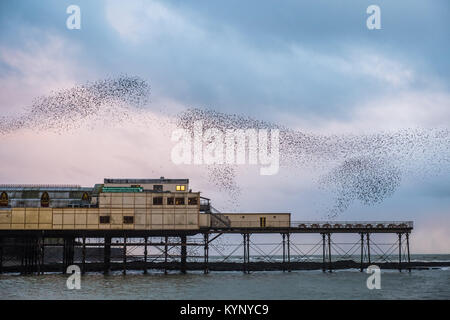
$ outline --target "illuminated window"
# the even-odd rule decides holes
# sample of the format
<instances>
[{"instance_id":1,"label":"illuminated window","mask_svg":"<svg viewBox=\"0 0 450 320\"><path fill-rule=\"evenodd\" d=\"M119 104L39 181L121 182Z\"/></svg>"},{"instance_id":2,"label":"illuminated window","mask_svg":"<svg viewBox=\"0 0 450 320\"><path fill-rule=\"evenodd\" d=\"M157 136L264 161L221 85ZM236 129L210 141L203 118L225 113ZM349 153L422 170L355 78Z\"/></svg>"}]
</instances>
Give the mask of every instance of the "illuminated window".
<instances>
[{"instance_id":1,"label":"illuminated window","mask_svg":"<svg viewBox=\"0 0 450 320\"><path fill-rule=\"evenodd\" d=\"M185 191L185 185L177 185L176 187L176 191Z\"/></svg>"}]
</instances>

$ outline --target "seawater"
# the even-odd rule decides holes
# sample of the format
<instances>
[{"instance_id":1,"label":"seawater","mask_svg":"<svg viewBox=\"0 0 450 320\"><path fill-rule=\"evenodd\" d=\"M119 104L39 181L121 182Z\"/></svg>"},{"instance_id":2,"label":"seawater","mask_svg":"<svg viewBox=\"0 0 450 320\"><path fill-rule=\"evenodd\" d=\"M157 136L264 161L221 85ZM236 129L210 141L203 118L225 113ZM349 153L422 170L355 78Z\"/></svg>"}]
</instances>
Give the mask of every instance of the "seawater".
<instances>
[{"instance_id":1,"label":"seawater","mask_svg":"<svg viewBox=\"0 0 450 320\"><path fill-rule=\"evenodd\" d=\"M55 274L24 276L12 274L0 274L0 299L162 299L198 299L202 300L215 299L450 299L450 268L445 267L423 270L414 270L410 273L406 271L381 270L381 289L368 290L366 283L369 274L355 270L343 270L330 273L319 271L295 271L289 272L273 271L244 274L240 272L212 272L206 275L201 272L191 272L184 274L173 272L166 275L160 272L150 272L145 275L140 271L128 271L127 275L116 272L106 276L98 273L89 273L81 277L81 289L68 290L66 284L69 275ZM414 255L413 260L430 261L450 261L450 255Z\"/></svg>"}]
</instances>

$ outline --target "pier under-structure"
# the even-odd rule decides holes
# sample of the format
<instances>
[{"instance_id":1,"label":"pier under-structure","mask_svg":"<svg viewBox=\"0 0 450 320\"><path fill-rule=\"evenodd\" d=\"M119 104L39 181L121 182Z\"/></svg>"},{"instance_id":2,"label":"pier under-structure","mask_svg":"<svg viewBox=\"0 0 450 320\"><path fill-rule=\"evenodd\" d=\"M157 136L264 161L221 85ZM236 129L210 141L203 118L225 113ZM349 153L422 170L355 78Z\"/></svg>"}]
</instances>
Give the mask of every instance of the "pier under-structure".
<instances>
[{"instance_id":1,"label":"pier under-structure","mask_svg":"<svg viewBox=\"0 0 450 320\"><path fill-rule=\"evenodd\" d=\"M409 245L409 239L412 228L412 222L375 222L345 222L317 222L297 222L288 227L254 228L237 227L229 228L207 228L197 231L186 231L168 230L158 231L136 230L47 230L0 231L0 268L1 272L19 272L23 274L51 272L65 272L68 266L75 264L79 266L82 273L92 271L108 273L114 271L141 270L146 273L151 269L167 272L177 270L185 274L188 270L195 270L207 273L211 271L242 271L246 273L262 270L280 270L284 271L320 269L330 272L335 269L358 268L362 271L370 265L375 264L383 268L409 270L422 265L411 263ZM393 236L393 240L385 250L372 238L380 234ZM216 245L218 240L229 235L241 237L241 243ZM356 236L353 243L340 243L332 240L337 234L347 234ZM260 243L252 238L265 236L279 237L281 242ZM318 241L314 243L297 242L304 235L315 236ZM263 245L272 245L273 249L268 251L263 249ZM344 249L342 245L347 245L349 249ZM296 237L297 243L291 240ZM212 257L210 251L215 251ZM304 249L302 245L310 247Z\"/></svg>"}]
</instances>

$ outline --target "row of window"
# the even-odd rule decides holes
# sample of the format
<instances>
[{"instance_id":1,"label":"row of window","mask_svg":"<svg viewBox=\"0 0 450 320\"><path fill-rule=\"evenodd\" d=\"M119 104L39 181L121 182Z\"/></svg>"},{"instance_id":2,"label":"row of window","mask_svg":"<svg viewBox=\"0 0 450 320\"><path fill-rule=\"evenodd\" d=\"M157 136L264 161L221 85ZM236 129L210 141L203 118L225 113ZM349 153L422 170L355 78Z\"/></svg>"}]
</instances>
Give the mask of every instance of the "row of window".
<instances>
[{"instance_id":1,"label":"row of window","mask_svg":"<svg viewBox=\"0 0 450 320\"><path fill-rule=\"evenodd\" d=\"M123 216L123 224L133 224L134 222L134 216ZM99 219L100 224L109 224L110 222L110 216L100 216Z\"/></svg>"},{"instance_id":2,"label":"row of window","mask_svg":"<svg viewBox=\"0 0 450 320\"><path fill-rule=\"evenodd\" d=\"M162 193L163 189L163 185L153 185L153 190L156 191L161 191ZM184 185L176 185L176 191L184 191L186 190L186 186ZM131 185L131 187L142 187L139 185Z\"/></svg>"},{"instance_id":3,"label":"row of window","mask_svg":"<svg viewBox=\"0 0 450 320\"><path fill-rule=\"evenodd\" d=\"M47 192L43 192L40 199L41 203L41 207L49 207L50 202L50 198L48 193ZM3 191L0 195L0 207L7 207L9 203L9 198L7 193ZM86 192L84 192L81 198L81 200L85 202L89 202L90 200L90 195Z\"/></svg>"},{"instance_id":4,"label":"row of window","mask_svg":"<svg viewBox=\"0 0 450 320\"><path fill-rule=\"evenodd\" d=\"M183 197L167 197L166 200L167 198L166 204L169 205L185 205L185 198ZM163 205L163 197L153 197L153 205ZM196 197L189 197L188 200L188 205L197 205L198 203L198 198Z\"/></svg>"}]
</instances>

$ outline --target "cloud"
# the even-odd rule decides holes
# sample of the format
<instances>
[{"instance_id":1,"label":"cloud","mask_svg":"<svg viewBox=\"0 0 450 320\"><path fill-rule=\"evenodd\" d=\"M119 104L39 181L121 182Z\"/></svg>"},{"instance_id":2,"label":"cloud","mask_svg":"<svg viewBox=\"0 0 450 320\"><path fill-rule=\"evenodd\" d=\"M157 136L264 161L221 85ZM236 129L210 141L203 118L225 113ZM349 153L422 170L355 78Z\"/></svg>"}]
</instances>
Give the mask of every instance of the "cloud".
<instances>
[{"instance_id":1,"label":"cloud","mask_svg":"<svg viewBox=\"0 0 450 320\"><path fill-rule=\"evenodd\" d=\"M372 97L354 103L347 117L343 118L324 117L313 115L301 115L290 113L280 113L277 118L280 122L301 130L325 134L326 133L371 133L383 131L397 131L402 129L421 128L440 128L447 129L450 122L450 95L442 91L424 90L400 90L395 93Z\"/></svg>"},{"instance_id":2,"label":"cloud","mask_svg":"<svg viewBox=\"0 0 450 320\"><path fill-rule=\"evenodd\" d=\"M195 35L204 33L198 28L194 24L189 22L184 16L173 9L158 2L152 1L139 1L127 2L125 5L123 1L111 1L106 4L106 16L111 25L120 35L124 41L135 43L146 41L159 41L166 37L173 38L183 38L185 42L187 38L191 38Z\"/></svg>"},{"instance_id":3,"label":"cloud","mask_svg":"<svg viewBox=\"0 0 450 320\"><path fill-rule=\"evenodd\" d=\"M266 38L263 43L250 41L252 34L227 20L218 23L186 6L156 1L127 3L114 1L106 3L107 21L120 37L121 42L136 56L130 64L139 63L141 70L146 70L160 89L159 93L190 106L201 107L205 106L226 112L235 112L245 110L246 114L270 119L274 112L279 112L340 118L346 117L359 107L356 103L375 97L379 98L396 90L408 90L418 82L416 67L412 59L404 59L405 55L396 54L391 50L364 43L344 41L331 50L330 46L323 46L311 41L288 41L281 37ZM261 35L255 31L255 36Z\"/></svg>"},{"instance_id":4,"label":"cloud","mask_svg":"<svg viewBox=\"0 0 450 320\"><path fill-rule=\"evenodd\" d=\"M85 77L92 73L80 63L76 63L73 57L77 55L80 51L80 47L73 43L51 33L43 33L39 30L32 30L29 34L23 41L23 46L13 47L4 44L0 44L0 62L5 70L0 77L0 103L3 114L10 112L15 113L19 112L26 106L31 104L32 99L42 95L47 94L53 90L58 89L72 87L83 76Z\"/></svg>"}]
</instances>

